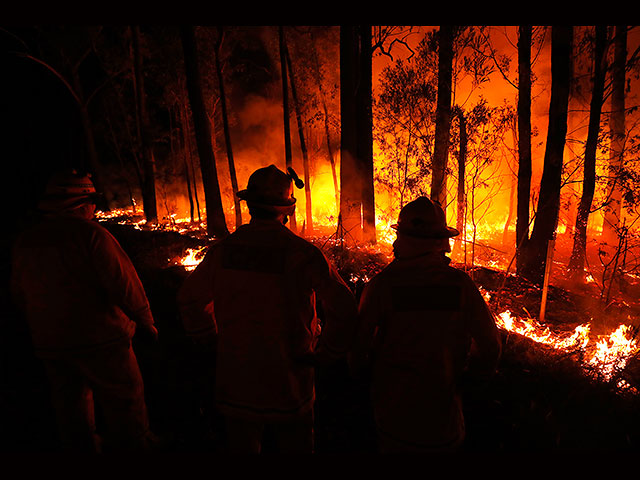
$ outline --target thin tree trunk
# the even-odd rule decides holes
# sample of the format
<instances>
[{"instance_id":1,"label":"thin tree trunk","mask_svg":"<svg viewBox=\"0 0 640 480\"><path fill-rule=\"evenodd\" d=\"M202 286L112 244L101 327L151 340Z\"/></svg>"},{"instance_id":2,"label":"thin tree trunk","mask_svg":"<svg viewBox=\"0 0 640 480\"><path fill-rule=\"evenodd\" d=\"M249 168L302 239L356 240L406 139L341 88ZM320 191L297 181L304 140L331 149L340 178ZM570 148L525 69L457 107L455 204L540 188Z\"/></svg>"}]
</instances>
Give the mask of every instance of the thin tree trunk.
<instances>
[{"instance_id":1,"label":"thin tree trunk","mask_svg":"<svg viewBox=\"0 0 640 480\"><path fill-rule=\"evenodd\" d=\"M219 237L227 236L229 232L226 224L218 180L215 159L211 137L211 128L204 103L197 57L197 48L194 27L181 27L181 37L183 46L187 87L194 124L205 196L207 227L208 235Z\"/></svg>"},{"instance_id":2,"label":"thin tree trunk","mask_svg":"<svg viewBox=\"0 0 640 480\"><path fill-rule=\"evenodd\" d=\"M92 124L87 105L84 99L84 93L77 68L72 68L72 79L76 95L80 102L79 107L80 115L90 167L92 174L92 180L97 191L103 193L103 197L99 201L98 209L105 211L110 210L113 197L112 192L106 188L103 179L104 176L102 167L99 161L97 152Z\"/></svg>"},{"instance_id":3,"label":"thin tree trunk","mask_svg":"<svg viewBox=\"0 0 640 480\"><path fill-rule=\"evenodd\" d=\"M516 210L515 201L517 197L517 177L514 173L511 178L510 193L508 212L508 215L503 230L503 246L508 247L509 228L513 221L514 214ZM517 149L518 142L517 133L517 121L514 117L511 131L513 136L514 148Z\"/></svg>"},{"instance_id":4,"label":"thin tree trunk","mask_svg":"<svg viewBox=\"0 0 640 480\"><path fill-rule=\"evenodd\" d=\"M461 249L464 240L466 199L465 192L465 178L466 160L468 144L468 140L466 124L466 120L462 108L456 108L459 124L459 134L460 140L458 162L458 176L457 199L457 218L456 227L461 234L455 239L454 246Z\"/></svg>"},{"instance_id":5,"label":"thin tree trunk","mask_svg":"<svg viewBox=\"0 0 640 480\"><path fill-rule=\"evenodd\" d=\"M181 150L183 162L183 172L187 188L187 195L189 203L190 222L194 223L194 204L191 186L191 179L187 161L184 128L183 121L184 123L184 118L182 114L182 108L178 107L180 113L176 114L174 109L171 109L171 118L177 117L175 118L181 126L180 131L181 135L177 135L176 140L179 148L181 146ZM173 128L170 129L171 148L172 156L175 156L173 145L174 139L173 132Z\"/></svg>"},{"instance_id":6,"label":"thin tree trunk","mask_svg":"<svg viewBox=\"0 0 640 480\"><path fill-rule=\"evenodd\" d=\"M552 81L548 129L543 171L540 187L536 218L527 250L526 267L525 275L535 282L541 282L544 272L547 255L548 242L554 238L559 212L560 192L564 150L566 139L571 69L571 58L573 27L569 26L552 26L552 57L551 61Z\"/></svg>"},{"instance_id":7,"label":"thin tree trunk","mask_svg":"<svg viewBox=\"0 0 640 480\"><path fill-rule=\"evenodd\" d=\"M280 25L278 29L279 41L279 46L282 86L283 115L284 133L285 155L285 171L292 167L292 154L290 128L290 120L288 94L288 83L286 63L285 52L284 28ZM296 213L294 212L290 218L290 227L292 231L297 233Z\"/></svg>"},{"instance_id":8,"label":"thin tree trunk","mask_svg":"<svg viewBox=\"0 0 640 480\"><path fill-rule=\"evenodd\" d=\"M109 131L114 147L115 152L119 162L120 166L122 172L125 172L125 168L124 161L122 157L121 148L116 137L110 117L109 112L106 112L105 117L105 121L108 127ZM123 175L123 178L127 187L128 194L130 202L132 206L132 210L135 215L136 211L136 206L130 182L126 175Z\"/></svg>"},{"instance_id":9,"label":"thin tree trunk","mask_svg":"<svg viewBox=\"0 0 640 480\"><path fill-rule=\"evenodd\" d=\"M336 205L336 211L340 212L340 195L338 179L333 148L331 142L329 115L327 106L326 95L323 88L319 63L315 47L312 47L312 59L314 68L315 78L320 96L323 112L323 119L328 158L331 167ZM311 34L313 40L315 37L312 29Z\"/></svg>"},{"instance_id":10,"label":"thin tree trunk","mask_svg":"<svg viewBox=\"0 0 640 480\"><path fill-rule=\"evenodd\" d=\"M187 111L187 105L183 103L181 110L182 129L185 152L185 163L188 172L190 167L193 189L193 199L195 202L195 206L198 218L198 222L202 222L198 193L198 188L197 184L196 171L193 159L191 144L191 132L188 114Z\"/></svg>"},{"instance_id":11,"label":"thin tree trunk","mask_svg":"<svg viewBox=\"0 0 640 480\"><path fill-rule=\"evenodd\" d=\"M454 26L440 26L439 37L438 87L435 134L435 141L432 165L431 199L440 204L446 212L447 203L446 198L446 171L449 143L451 116L452 76L453 42Z\"/></svg>"},{"instance_id":12,"label":"thin tree trunk","mask_svg":"<svg viewBox=\"0 0 640 480\"><path fill-rule=\"evenodd\" d=\"M139 124L138 125L139 140L141 145L143 180L142 186L143 206L146 220L150 223L157 222L158 218L155 182L155 163L151 144L148 131L148 118L146 108L146 95L144 85L143 65L142 54L140 44L140 32L138 26L132 26L132 41L134 57L134 70L136 98Z\"/></svg>"},{"instance_id":13,"label":"thin tree trunk","mask_svg":"<svg viewBox=\"0 0 640 480\"><path fill-rule=\"evenodd\" d=\"M615 30L614 51L614 59L612 75L612 84L610 126L611 139L609 165L608 198L608 204L605 209L602 238L607 243L614 246L618 244L618 230L622 208L622 196L618 178L619 171L623 164L624 156L625 128L625 73L627 50L627 26L616 26Z\"/></svg>"},{"instance_id":14,"label":"thin tree trunk","mask_svg":"<svg viewBox=\"0 0 640 480\"><path fill-rule=\"evenodd\" d=\"M606 58L604 54L606 49L607 35L607 26L597 25L595 29L594 64L593 84L587 140L585 145L583 190L577 213L572 252L568 268L574 273L574 280L585 281L584 269L586 254L587 225L595 190L596 178L596 155L603 99L606 67Z\"/></svg>"},{"instance_id":15,"label":"thin tree trunk","mask_svg":"<svg viewBox=\"0 0 640 480\"><path fill-rule=\"evenodd\" d=\"M285 41L284 46L284 50L289 76L293 103L296 114L297 123L301 149L303 158L303 168L304 172L306 221L305 231L307 235L312 234L314 228L312 212L312 203L310 182L309 159L303 129L303 124L301 110L297 95L297 91L295 85L295 78L293 72L292 63L287 46Z\"/></svg>"},{"instance_id":16,"label":"thin tree trunk","mask_svg":"<svg viewBox=\"0 0 640 480\"><path fill-rule=\"evenodd\" d=\"M530 200L532 169L531 138L531 49L532 29L531 25L519 26L518 51L519 78L518 83L518 172L517 199L516 240L516 270L518 274L523 274L526 267L525 252L529 238L529 222Z\"/></svg>"},{"instance_id":17,"label":"thin tree trunk","mask_svg":"<svg viewBox=\"0 0 640 480\"><path fill-rule=\"evenodd\" d=\"M228 119L226 95L224 85L224 79L220 59L221 46L223 38L223 28L219 25L218 30L219 35L215 50L215 63L218 80L221 104L221 108L226 149L233 195L235 218L235 225L236 229L242 225L242 216L240 200L237 196L238 188L238 184L234 159L230 133L230 129Z\"/></svg>"}]
</instances>

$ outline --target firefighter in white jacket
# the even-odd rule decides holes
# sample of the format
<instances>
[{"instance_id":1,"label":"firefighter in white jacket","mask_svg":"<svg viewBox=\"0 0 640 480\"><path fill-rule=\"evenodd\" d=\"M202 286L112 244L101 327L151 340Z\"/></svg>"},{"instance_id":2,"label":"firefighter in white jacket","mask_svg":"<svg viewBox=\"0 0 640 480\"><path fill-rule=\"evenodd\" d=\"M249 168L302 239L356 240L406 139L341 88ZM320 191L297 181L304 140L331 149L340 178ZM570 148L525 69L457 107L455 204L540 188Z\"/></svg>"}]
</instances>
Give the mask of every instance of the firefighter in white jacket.
<instances>
[{"instance_id":1,"label":"firefighter in white jacket","mask_svg":"<svg viewBox=\"0 0 640 480\"><path fill-rule=\"evenodd\" d=\"M459 378L468 366L484 374L494 372L500 353L501 345L495 321L477 287L466 273L449 266L450 259L444 255L450 251L449 239L460 232L447 226L442 208L425 197L421 197L402 208L396 226L397 238L394 244L394 260L367 284L360 301L359 314L360 319L359 330L350 363L354 374L371 367L371 399L377 430L378 447L381 452L422 451L456 450L465 439L465 428L459 388Z\"/></svg>"},{"instance_id":2,"label":"firefighter in white jacket","mask_svg":"<svg viewBox=\"0 0 640 480\"><path fill-rule=\"evenodd\" d=\"M215 385L215 400L218 411L224 416L229 450L237 452L260 453L263 433L270 428L280 452L313 452L314 366L346 357L355 333L357 306L354 296L319 248L292 232L285 224L296 208L291 176L272 165L256 170L249 178L247 189L237 193L239 197L247 202L251 216L251 223L240 226L235 232L211 245L204 259L186 280L178 295L183 324L195 342L217 342ZM321 309L323 315L321 336L318 313Z\"/></svg>"}]
</instances>

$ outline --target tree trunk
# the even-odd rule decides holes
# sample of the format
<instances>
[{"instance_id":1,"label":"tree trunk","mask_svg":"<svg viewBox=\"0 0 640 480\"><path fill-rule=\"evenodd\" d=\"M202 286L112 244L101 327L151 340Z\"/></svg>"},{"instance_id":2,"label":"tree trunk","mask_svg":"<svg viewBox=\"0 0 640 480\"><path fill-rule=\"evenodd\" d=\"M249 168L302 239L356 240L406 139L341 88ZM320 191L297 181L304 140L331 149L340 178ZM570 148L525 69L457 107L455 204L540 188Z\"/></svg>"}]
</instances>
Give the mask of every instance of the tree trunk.
<instances>
[{"instance_id":1,"label":"tree trunk","mask_svg":"<svg viewBox=\"0 0 640 480\"><path fill-rule=\"evenodd\" d=\"M110 210L113 197L112 192L107 188L103 181L104 176L101 165L99 161L95 141L92 123L89 113L88 106L84 98L84 94L77 67L72 69L72 74L73 87L76 93L76 97L79 101L79 107L80 115L88 157L90 170L92 174L92 180L97 191L104 194L99 200L98 209L105 211Z\"/></svg>"},{"instance_id":2,"label":"tree trunk","mask_svg":"<svg viewBox=\"0 0 640 480\"><path fill-rule=\"evenodd\" d=\"M134 67L135 87L137 107L138 130L140 146L140 151L142 155L142 161L143 181L141 187L143 199L143 208L147 222L152 223L158 220L156 195L155 180L155 163L150 139L148 129L148 117L146 107L146 95L144 87L144 82L142 52L140 46L140 32L138 26L132 26L132 41L134 57Z\"/></svg>"},{"instance_id":3,"label":"tree trunk","mask_svg":"<svg viewBox=\"0 0 640 480\"><path fill-rule=\"evenodd\" d=\"M618 244L618 230L622 208L622 195L618 180L619 171L623 164L624 156L625 130L625 73L627 50L627 26L616 26L615 31L613 68L612 73L612 84L610 126L611 139L609 165L608 197L608 204L605 209L602 237L603 241L614 246Z\"/></svg>"},{"instance_id":4,"label":"tree trunk","mask_svg":"<svg viewBox=\"0 0 640 480\"><path fill-rule=\"evenodd\" d=\"M509 229L513 222L513 220L517 207L516 203L517 195L517 183L518 179L516 174L512 171L509 198L509 202L508 213L503 230L503 238L502 243L505 248L509 249ZM518 144L517 125L517 120L514 116L511 131L512 132L514 149L517 149ZM514 153L515 160L517 163L517 157Z\"/></svg>"},{"instance_id":5,"label":"tree trunk","mask_svg":"<svg viewBox=\"0 0 640 480\"><path fill-rule=\"evenodd\" d=\"M518 82L518 172L517 199L516 240L516 270L518 274L523 274L526 267L525 254L529 238L529 225L530 197L532 170L531 135L532 130L531 123L531 48L532 26L519 26L518 53L519 77Z\"/></svg>"},{"instance_id":6,"label":"tree trunk","mask_svg":"<svg viewBox=\"0 0 640 480\"><path fill-rule=\"evenodd\" d=\"M360 48L359 55L359 70L357 96L357 112L358 144L357 157L361 166L362 176L362 217L363 239L366 243L376 244L375 213L375 206L373 152L372 90L372 25L362 25L358 27Z\"/></svg>"},{"instance_id":7,"label":"tree trunk","mask_svg":"<svg viewBox=\"0 0 640 480\"><path fill-rule=\"evenodd\" d=\"M285 155L285 172L288 168L292 168L292 153L290 129L290 120L288 94L288 80L285 53L285 45L284 30L282 26L279 26L278 32L279 36L279 46L282 86L283 117L284 133ZM292 231L297 233L297 228L296 213L294 212L290 218L290 228Z\"/></svg>"},{"instance_id":8,"label":"tree trunk","mask_svg":"<svg viewBox=\"0 0 640 480\"><path fill-rule=\"evenodd\" d=\"M552 55L551 62L552 80L548 130L547 137L543 171L540 186L540 191L535 221L526 255L526 270L523 274L535 282L541 282L545 267L548 242L554 238L558 219L563 156L566 139L571 70L571 59L573 27L569 26L552 26Z\"/></svg>"},{"instance_id":9,"label":"tree trunk","mask_svg":"<svg viewBox=\"0 0 640 480\"><path fill-rule=\"evenodd\" d=\"M220 59L220 54L223 37L223 28L219 25L218 30L219 35L215 50L215 63L217 76L218 80L224 133L227 157L232 188L234 206L235 220L235 225L236 229L242 225L242 216L240 200L237 196L238 188L238 184L234 159L229 126L227 108L227 103L224 85L224 79Z\"/></svg>"},{"instance_id":10,"label":"tree trunk","mask_svg":"<svg viewBox=\"0 0 640 480\"><path fill-rule=\"evenodd\" d=\"M453 44L453 26L440 26L439 36L438 87L436 114L435 139L432 168L431 198L440 204L446 212L447 201L446 182L446 172L449 143L451 116L452 76Z\"/></svg>"},{"instance_id":11,"label":"tree trunk","mask_svg":"<svg viewBox=\"0 0 640 480\"><path fill-rule=\"evenodd\" d=\"M460 140L458 162L458 177L457 200L457 218L456 227L461 234L455 238L454 248L462 248L465 235L465 210L466 206L465 185L465 176L468 138L467 134L466 121L462 108L457 108L456 111L459 123L459 134Z\"/></svg>"},{"instance_id":12,"label":"tree trunk","mask_svg":"<svg viewBox=\"0 0 640 480\"><path fill-rule=\"evenodd\" d=\"M220 237L226 236L229 232L226 223L223 209L211 136L211 127L206 111L203 96L197 58L197 46L193 27L181 27L181 36L183 47L187 87L193 118L197 146L200 159L200 165L205 196L207 231L209 235Z\"/></svg>"},{"instance_id":13,"label":"tree trunk","mask_svg":"<svg viewBox=\"0 0 640 480\"><path fill-rule=\"evenodd\" d=\"M300 105L298 100L294 74L291 60L287 46L285 41L284 50L290 83L292 98L296 115L300 144L303 160L305 199L306 220L305 231L307 235L311 234L314 228L313 224L311 191L310 182L309 160L308 155L303 128L303 123Z\"/></svg>"},{"instance_id":14,"label":"tree trunk","mask_svg":"<svg viewBox=\"0 0 640 480\"><path fill-rule=\"evenodd\" d=\"M604 54L606 49L607 35L607 26L597 25L595 29L594 62L593 87L590 105L590 112L587 141L585 146L583 190L577 213L572 252L568 268L574 273L574 280L584 281L584 269L586 253L587 225L595 190L596 178L596 155L603 99L606 67L606 58Z\"/></svg>"},{"instance_id":15,"label":"tree trunk","mask_svg":"<svg viewBox=\"0 0 640 480\"><path fill-rule=\"evenodd\" d=\"M185 161L187 170L190 170L192 179L193 193L193 199L195 202L195 207L198 219L198 223L202 221L198 194L198 190L195 166L193 159L191 141L191 132L188 113L187 110L188 109L187 105L183 103L181 109L181 117L185 155Z\"/></svg>"},{"instance_id":16,"label":"tree trunk","mask_svg":"<svg viewBox=\"0 0 640 480\"><path fill-rule=\"evenodd\" d=\"M358 139L356 98L357 88L357 57L358 46L356 29L352 26L340 26L340 91L341 135L340 186L340 199L339 228L341 235L347 243L362 241L362 173L359 169L358 160Z\"/></svg>"}]
</instances>

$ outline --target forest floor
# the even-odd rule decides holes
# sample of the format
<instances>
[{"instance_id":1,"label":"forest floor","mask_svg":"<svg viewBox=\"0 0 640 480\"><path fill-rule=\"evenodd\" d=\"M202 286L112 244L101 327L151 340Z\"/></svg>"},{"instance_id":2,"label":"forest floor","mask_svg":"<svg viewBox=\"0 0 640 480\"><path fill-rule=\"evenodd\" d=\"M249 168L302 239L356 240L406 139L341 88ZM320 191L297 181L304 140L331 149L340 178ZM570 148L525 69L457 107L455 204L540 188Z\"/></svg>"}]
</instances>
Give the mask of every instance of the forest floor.
<instances>
[{"instance_id":1,"label":"forest floor","mask_svg":"<svg viewBox=\"0 0 640 480\"><path fill-rule=\"evenodd\" d=\"M504 351L495 377L482 383L469 380L462 386L468 435L465 450L471 452L519 453L538 450L561 451L640 451L640 394L620 392L612 382L602 382L587 375L575 355L559 352L516 334L501 330ZM186 249L204 245L203 241L172 232L140 231L127 226L108 224L109 228L132 259L145 286L160 334L159 341L153 345L134 339L134 345L145 381L146 395L153 431L166 440L164 450L178 452L215 452L220 450L221 428L218 416L207 407L208 386L213 360L211 352L197 350L184 335L175 302L175 293L188 274L183 267L171 265ZM47 384L40 363L32 354L26 328L12 312L3 321L0 372L0 452L54 452L58 449ZM368 399L368 378L350 378L343 362L317 371L316 446L317 453L375 453L375 440ZM640 308L633 301L604 309L591 292L573 292L554 286L549 292L547 321L561 329L572 329L595 318L607 318L607 324L639 317ZM541 289L518 277L487 268L476 268L471 273L476 283L492 296L490 305L494 311L539 312ZM382 252L343 248L325 241L322 246L356 294L360 293L365 279L380 270L390 258ZM640 390L640 359L631 359L623 373L625 380Z\"/></svg>"}]
</instances>

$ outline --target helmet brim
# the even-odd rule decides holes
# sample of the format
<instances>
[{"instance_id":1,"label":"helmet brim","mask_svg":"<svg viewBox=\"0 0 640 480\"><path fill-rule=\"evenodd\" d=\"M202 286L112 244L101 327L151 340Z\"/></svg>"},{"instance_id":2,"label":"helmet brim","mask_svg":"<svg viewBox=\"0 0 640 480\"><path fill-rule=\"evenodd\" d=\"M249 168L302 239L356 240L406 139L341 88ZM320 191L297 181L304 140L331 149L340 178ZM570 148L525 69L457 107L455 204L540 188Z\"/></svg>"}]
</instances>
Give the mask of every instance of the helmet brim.
<instances>
[{"instance_id":1,"label":"helmet brim","mask_svg":"<svg viewBox=\"0 0 640 480\"><path fill-rule=\"evenodd\" d=\"M253 192L247 189L237 191L237 197L249 203L258 204L261 206L282 207L290 207L296 204L296 198L292 197L285 200L281 199L277 199L269 198L263 196L257 195Z\"/></svg>"},{"instance_id":2,"label":"helmet brim","mask_svg":"<svg viewBox=\"0 0 640 480\"><path fill-rule=\"evenodd\" d=\"M446 226L445 230L430 231L428 232L422 232L414 230L407 229L398 224L394 224L390 226L399 233L417 238L451 238L459 235L461 233L455 228Z\"/></svg>"}]
</instances>

